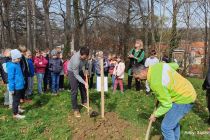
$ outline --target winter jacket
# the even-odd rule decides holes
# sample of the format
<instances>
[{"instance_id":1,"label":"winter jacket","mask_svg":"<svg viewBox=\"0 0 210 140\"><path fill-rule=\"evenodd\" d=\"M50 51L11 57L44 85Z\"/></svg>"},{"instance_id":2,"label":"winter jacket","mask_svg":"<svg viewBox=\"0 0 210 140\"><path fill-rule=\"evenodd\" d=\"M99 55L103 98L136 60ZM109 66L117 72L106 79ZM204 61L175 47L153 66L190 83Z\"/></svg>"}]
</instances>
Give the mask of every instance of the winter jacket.
<instances>
[{"instance_id":1,"label":"winter jacket","mask_svg":"<svg viewBox=\"0 0 210 140\"><path fill-rule=\"evenodd\" d=\"M5 84L8 84L8 76L6 66L7 63L11 61L12 60L8 57L3 57L2 59L1 57L0 64L0 72L2 79Z\"/></svg>"},{"instance_id":2,"label":"winter jacket","mask_svg":"<svg viewBox=\"0 0 210 140\"><path fill-rule=\"evenodd\" d=\"M95 70L97 76L100 76L100 70L101 72L100 63L100 59L96 59L94 66ZM103 59L104 65L104 75L107 76L109 69L109 63L108 59Z\"/></svg>"},{"instance_id":3,"label":"winter jacket","mask_svg":"<svg viewBox=\"0 0 210 140\"><path fill-rule=\"evenodd\" d=\"M112 75L115 67L117 63L116 61L111 60L109 63L109 74L111 74Z\"/></svg>"},{"instance_id":4,"label":"winter jacket","mask_svg":"<svg viewBox=\"0 0 210 140\"><path fill-rule=\"evenodd\" d=\"M20 62L20 65L23 73L23 75L25 78L29 77L29 67L26 59L24 55L23 54Z\"/></svg>"},{"instance_id":5,"label":"winter jacket","mask_svg":"<svg viewBox=\"0 0 210 140\"><path fill-rule=\"evenodd\" d=\"M113 72L113 76L114 74L117 78L122 79L124 78L125 66L125 64L123 62L119 62L121 63L116 64Z\"/></svg>"},{"instance_id":6,"label":"winter jacket","mask_svg":"<svg viewBox=\"0 0 210 140\"><path fill-rule=\"evenodd\" d=\"M24 87L25 83L24 78L20 64L21 63L18 63L8 62L6 66L7 67L8 77L9 90L10 92L14 92L16 90L20 90L24 89Z\"/></svg>"},{"instance_id":7,"label":"winter jacket","mask_svg":"<svg viewBox=\"0 0 210 140\"><path fill-rule=\"evenodd\" d=\"M63 64L61 59L59 58L53 58L49 60L49 70L54 73L60 73L61 72L63 68Z\"/></svg>"},{"instance_id":8,"label":"winter jacket","mask_svg":"<svg viewBox=\"0 0 210 140\"><path fill-rule=\"evenodd\" d=\"M67 75L68 73L68 66L69 60L65 60L67 61L64 61L63 66L64 70L64 74Z\"/></svg>"},{"instance_id":9,"label":"winter jacket","mask_svg":"<svg viewBox=\"0 0 210 140\"><path fill-rule=\"evenodd\" d=\"M93 60L88 60L88 62L87 62L85 67L87 67L84 69L88 70L88 73L90 77L93 77L95 72L94 66L95 60L91 59Z\"/></svg>"},{"instance_id":10,"label":"winter jacket","mask_svg":"<svg viewBox=\"0 0 210 140\"><path fill-rule=\"evenodd\" d=\"M36 57L34 58L35 72L38 73L45 73L46 68L48 63L47 59L42 56L38 56L40 57Z\"/></svg>"},{"instance_id":11,"label":"winter jacket","mask_svg":"<svg viewBox=\"0 0 210 140\"><path fill-rule=\"evenodd\" d=\"M33 77L35 72L34 65L32 59L27 59L28 64L29 68L29 77Z\"/></svg>"},{"instance_id":12,"label":"winter jacket","mask_svg":"<svg viewBox=\"0 0 210 140\"><path fill-rule=\"evenodd\" d=\"M151 89L153 90L160 104L159 108L154 113L156 117L163 115L169 111L172 107L172 103L181 104L187 104L194 103L196 99L196 93L191 83L177 72L176 70L179 67L177 63L168 63L170 64L164 63L159 63L149 67L149 68L147 76L147 80Z\"/></svg>"}]
</instances>

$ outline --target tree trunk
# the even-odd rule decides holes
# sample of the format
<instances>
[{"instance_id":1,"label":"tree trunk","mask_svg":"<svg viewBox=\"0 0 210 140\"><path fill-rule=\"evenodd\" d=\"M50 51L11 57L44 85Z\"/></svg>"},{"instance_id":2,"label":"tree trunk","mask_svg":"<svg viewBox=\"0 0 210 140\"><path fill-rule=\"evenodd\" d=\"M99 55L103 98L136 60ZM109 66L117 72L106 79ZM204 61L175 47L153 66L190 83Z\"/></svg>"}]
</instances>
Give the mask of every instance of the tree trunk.
<instances>
[{"instance_id":1,"label":"tree trunk","mask_svg":"<svg viewBox=\"0 0 210 140\"><path fill-rule=\"evenodd\" d=\"M17 22L18 18L17 20L18 15L19 1L20 0L16 0L14 11L15 15L14 13L14 47L18 47L19 42L18 39L17 25Z\"/></svg>"},{"instance_id":2,"label":"tree trunk","mask_svg":"<svg viewBox=\"0 0 210 140\"><path fill-rule=\"evenodd\" d=\"M138 2L138 3L140 14L142 18L142 22L143 28L142 26L142 31L144 35L144 41L143 39L144 45L144 49L146 58L148 55L148 18L149 17L145 16L143 8L141 4L141 0L136 1Z\"/></svg>"},{"instance_id":3,"label":"tree trunk","mask_svg":"<svg viewBox=\"0 0 210 140\"><path fill-rule=\"evenodd\" d=\"M1 45L0 43L1 48L5 48L6 47L5 42L5 32L4 27L3 14L3 5L1 1L0 2L0 23L1 27L0 25L1 39L0 37Z\"/></svg>"},{"instance_id":4,"label":"tree trunk","mask_svg":"<svg viewBox=\"0 0 210 140\"><path fill-rule=\"evenodd\" d=\"M31 50L34 50L32 49L31 38L31 15L30 8L31 10L30 6L31 8L30 1L26 0L25 3L26 1L26 16L27 30L27 48Z\"/></svg>"},{"instance_id":5,"label":"tree trunk","mask_svg":"<svg viewBox=\"0 0 210 140\"><path fill-rule=\"evenodd\" d=\"M66 46L65 46L68 51L71 49L71 0L66 0L66 11L65 26L65 32L66 42Z\"/></svg>"},{"instance_id":6,"label":"tree trunk","mask_svg":"<svg viewBox=\"0 0 210 140\"><path fill-rule=\"evenodd\" d=\"M169 54L169 58L172 59L172 54L174 49L178 47L178 43L177 28L177 20L178 6L178 0L173 0L173 12L172 27L171 36L170 45Z\"/></svg>"},{"instance_id":7,"label":"tree trunk","mask_svg":"<svg viewBox=\"0 0 210 140\"><path fill-rule=\"evenodd\" d=\"M84 20L83 27L83 39L84 45L88 45L88 39L87 26L87 20ZM89 0L85 0L84 5L85 6L84 9L85 9L84 18L87 18L88 14L89 6Z\"/></svg>"},{"instance_id":8,"label":"tree trunk","mask_svg":"<svg viewBox=\"0 0 210 140\"><path fill-rule=\"evenodd\" d=\"M130 23L131 13L131 9L132 5L131 4L131 0L129 0L128 3L127 15L126 22L124 25L125 34L124 43L124 55L123 53L124 57L124 60L126 60L128 51L128 45L130 34Z\"/></svg>"},{"instance_id":9,"label":"tree trunk","mask_svg":"<svg viewBox=\"0 0 210 140\"><path fill-rule=\"evenodd\" d=\"M203 77L205 77L205 75L207 71L207 70L209 67L209 61L208 50L209 52L208 47L208 11L207 0L205 0L204 3L204 11L205 21L204 19L205 23L205 39L204 37L205 44L204 42L205 50L204 65L204 70Z\"/></svg>"},{"instance_id":10,"label":"tree trunk","mask_svg":"<svg viewBox=\"0 0 210 140\"><path fill-rule=\"evenodd\" d=\"M74 14L75 25L74 34L74 46L75 50L79 50L80 42L80 22L79 7L79 0L73 0L73 4Z\"/></svg>"},{"instance_id":11,"label":"tree trunk","mask_svg":"<svg viewBox=\"0 0 210 140\"><path fill-rule=\"evenodd\" d=\"M37 44L36 41L37 38L36 33L37 28L36 19L36 5L35 0L31 0L32 5L32 9L33 21L33 49L31 50L33 53L34 48L35 50L37 46L35 45Z\"/></svg>"},{"instance_id":12,"label":"tree trunk","mask_svg":"<svg viewBox=\"0 0 210 140\"><path fill-rule=\"evenodd\" d=\"M6 29L6 38L5 45L8 47L6 48L10 48L14 47L12 45L13 39L12 41L11 30L11 23L9 18L10 12L10 7L11 1L7 0L3 0L2 3L3 1L3 6L4 8L3 13L3 17L4 25Z\"/></svg>"},{"instance_id":13,"label":"tree trunk","mask_svg":"<svg viewBox=\"0 0 210 140\"><path fill-rule=\"evenodd\" d=\"M53 48L53 44L52 35L50 22L49 13L50 2L52 1L49 0L43 0L44 15L45 19L45 30L46 42L46 46L50 48L51 51Z\"/></svg>"},{"instance_id":14,"label":"tree trunk","mask_svg":"<svg viewBox=\"0 0 210 140\"><path fill-rule=\"evenodd\" d=\"M187 26L187 42L186 43L188 44L184 44L187 46L185 46L184 59L184 64L183 75L185 75L186 77L187 71L187 66L188 54L190 42L189 36L190 24L190 2L191 1L187 0L187 9L186 10L187 14L186 12L187 20L186 24Z\"/></svg>"},{"instance_id":15,"label":"tree trunk","mask_svg":"<svg viewBox=\"0 0 210 140\"><path fill-rule=\"evenodd\" d=\"M155 45L155 41L156 43L155 38L155 26L154 25L155 21L154 8L154 0L151 0L151 12L150 17L151 15L150 19L151 17L150 21L152 22L150 22L151 26L151 35L152 39L151 42L151 46L154 47Z\"/></svg>"}]
</instances>

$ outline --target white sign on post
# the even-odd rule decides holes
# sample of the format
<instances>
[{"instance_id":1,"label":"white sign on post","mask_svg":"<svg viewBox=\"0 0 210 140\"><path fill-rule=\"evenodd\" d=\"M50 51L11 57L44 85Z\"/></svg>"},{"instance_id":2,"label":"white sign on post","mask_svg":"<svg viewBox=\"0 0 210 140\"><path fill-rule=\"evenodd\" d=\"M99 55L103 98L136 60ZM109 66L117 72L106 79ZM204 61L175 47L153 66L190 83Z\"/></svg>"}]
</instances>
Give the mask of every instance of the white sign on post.
<instances>
[{"instance_id":1,"label":"white sign on post","mask_svg":"<svg viewBox=\"0 0 210 140\"><path fill-rule=\"evenodd\" d=\"M104 91L107 92L108 92L108 77L104 77ZM100 92L101 90L101 77L97 77L97 91Z\"/></svg>"}]
</instances>

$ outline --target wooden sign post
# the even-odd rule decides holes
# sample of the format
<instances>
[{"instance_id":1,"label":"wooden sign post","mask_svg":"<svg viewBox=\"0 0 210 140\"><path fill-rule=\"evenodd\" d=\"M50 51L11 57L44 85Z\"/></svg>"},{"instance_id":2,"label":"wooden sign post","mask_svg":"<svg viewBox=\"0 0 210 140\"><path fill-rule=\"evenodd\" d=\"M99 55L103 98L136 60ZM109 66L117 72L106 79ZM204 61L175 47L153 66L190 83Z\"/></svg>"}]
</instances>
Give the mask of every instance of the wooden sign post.
<instances>
[{"instance_id":1,"label":"wooden sign post","mask_svg":"<svg viewBox=\"0 0 210 140\"><path fill-rule=\"evenodd\" d=\"M100 66L101 72L100 70L101 78L101 117L104 118L104 67L103 58L101 58L100 61Z\"/></svg>"}]
</instances>

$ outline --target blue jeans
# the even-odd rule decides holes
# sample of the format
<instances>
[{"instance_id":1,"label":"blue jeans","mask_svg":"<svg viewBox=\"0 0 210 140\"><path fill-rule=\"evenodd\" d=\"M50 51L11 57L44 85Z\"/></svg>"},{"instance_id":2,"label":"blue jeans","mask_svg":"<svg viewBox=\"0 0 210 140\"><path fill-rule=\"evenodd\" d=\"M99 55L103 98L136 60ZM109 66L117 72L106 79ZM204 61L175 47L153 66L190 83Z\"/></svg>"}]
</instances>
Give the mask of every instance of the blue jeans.
<instances>
[{"instance_id":1,"label":"blue jeans","mask_svg":"<svg viewBox=\"0 0 210 140\"><path fill-rule=\"evenodd\" d=\"M27 96L32 95L33 91L33 83L34 85L33 81L33 77L28 77L28 87L26 91L26 94Z\"/></svg>"},{"instance_id":2,"label":"blue jeans","mask_svg":"<svg viewBox=\"0 0 210 140\"><path fill-rule=\"evenodd\" d=\"M54 93L58 92L59 88L59 82L60 74L58 73L53 73L52 71L51 75L52 81L52 92Z\"/></svg>"},{"instance_id":3,"label":"blue jeans","mask_svg":"<svg viewBox=\"0 0 210 140\"><path fill-rule=\"evenodd\" d=\"M112 75L112 88L114 88L114 85L116 76L114 75Z\"/></svg>"},{"instance_id":4,"label":"blue jeans","mask_svg":"<svg viewBox=\"0 0 210 140\"><path fill-rule=\"evenodd\" d=\"M162 133L164 137L164 140L179 140L180 138L180 127L179 122L192 108L193 104L179 104L173 103L172 107L166 114L162 122L161 127Z\"/></svg>"},{"instance_id":5,"label":"blue jeans","mask_svg":"<svg viewBox=\"0 0 210 140\"><path fill-rule=\"evenodd\" d=\"M38 73L35 75L37 75L38 89L38 93L41 94L42 92L42 85L43 81L44 73Z\"/></svg>"}]
</instances>

